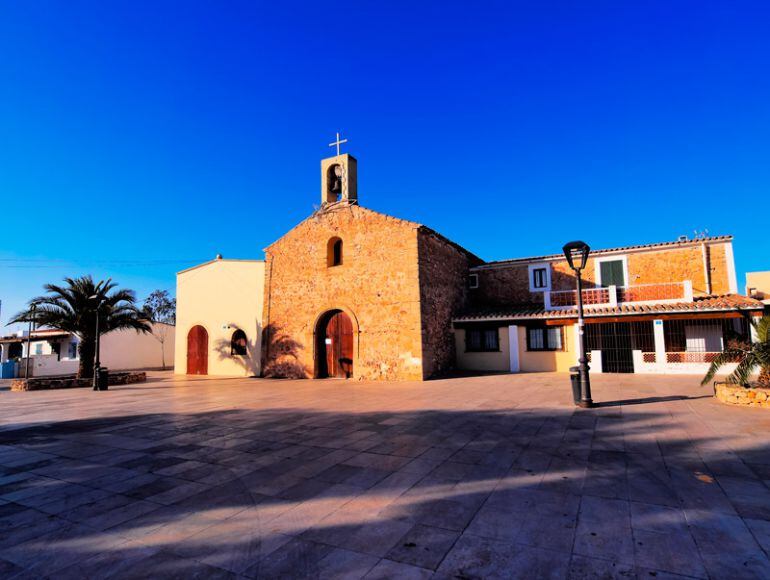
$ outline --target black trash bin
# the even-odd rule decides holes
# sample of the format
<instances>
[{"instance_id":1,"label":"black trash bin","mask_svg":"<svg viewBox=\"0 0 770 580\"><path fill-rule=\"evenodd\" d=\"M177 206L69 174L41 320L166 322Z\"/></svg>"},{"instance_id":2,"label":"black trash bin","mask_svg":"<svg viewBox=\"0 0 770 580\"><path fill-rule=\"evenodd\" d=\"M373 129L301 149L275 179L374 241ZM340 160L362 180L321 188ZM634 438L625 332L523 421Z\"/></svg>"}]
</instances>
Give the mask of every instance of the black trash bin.
<instances>
[{"instance_id":1,"label":"black trash bin","mask_svg":"<svg viewBox=\"0 0 770 580\"><path fill-rule=\"evenodd\" d=\"M107 367L98 367L98 373L97 382L98 390L103 391L108 390L109 372Z\"/></svg>"},{"instance_id":2,"label":"black trash bin","mask_svg":"<svg viewBox=\"0 0 770 580\"><path fill-rule=\"evenodd\" d=\"M574 404L580 403L581 397L579 366L574 366L569 368L570 374L570 378Z\"/></svg>"}]
</instances>

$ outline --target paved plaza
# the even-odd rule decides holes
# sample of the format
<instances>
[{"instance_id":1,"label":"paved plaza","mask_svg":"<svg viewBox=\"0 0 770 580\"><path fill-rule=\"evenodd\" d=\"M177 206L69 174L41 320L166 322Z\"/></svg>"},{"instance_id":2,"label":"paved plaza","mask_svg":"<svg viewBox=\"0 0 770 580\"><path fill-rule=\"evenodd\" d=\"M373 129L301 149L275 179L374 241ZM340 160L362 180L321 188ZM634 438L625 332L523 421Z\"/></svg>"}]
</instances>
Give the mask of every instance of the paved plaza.
<instances>
[{"instance_id":1,"label":"paved plaza","mask_svg":"<svg viewBox=\"0 0 770 580\"><path fill-rule=\"evenodd\" d=\"M567 376L554 374L499 375L415 383L373 383L212 378L187 379L156 372L146 384L116 387L109 391L0 392L0 578L400 578L770 578L770 413L763 409L733 408L718 403L696 377L594 376L594 397L603 404L594 410L576 410L569 401Z\"/></svg>"}]
</instances>

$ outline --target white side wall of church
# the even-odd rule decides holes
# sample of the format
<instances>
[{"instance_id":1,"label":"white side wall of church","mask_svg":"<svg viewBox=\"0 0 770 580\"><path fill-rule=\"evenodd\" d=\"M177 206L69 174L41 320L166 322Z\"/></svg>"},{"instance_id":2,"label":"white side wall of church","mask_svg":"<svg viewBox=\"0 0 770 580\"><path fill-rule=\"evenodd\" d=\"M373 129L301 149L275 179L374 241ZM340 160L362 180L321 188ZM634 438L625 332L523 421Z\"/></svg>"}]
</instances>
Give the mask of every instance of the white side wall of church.
<instances>
[{"instance_id":1,"label":"white side wall of church","mask_svg":"<svg viewBox=\"0 0 770 580\"><path fill-rule=\"evenodd\" d=\"M262 314L264 299L265 266L263 261L218 259L181 272L177 276L177 296L176 341L174 364L176 374L185 374L187 370L187 337L190 329L197 325L203 326L208 334L208 375L223 376L258 376L260 372L262 326ZM231 337L237 329L243 330L247 338L247 355L231 355Z\"/></svg>"}]
</instances>

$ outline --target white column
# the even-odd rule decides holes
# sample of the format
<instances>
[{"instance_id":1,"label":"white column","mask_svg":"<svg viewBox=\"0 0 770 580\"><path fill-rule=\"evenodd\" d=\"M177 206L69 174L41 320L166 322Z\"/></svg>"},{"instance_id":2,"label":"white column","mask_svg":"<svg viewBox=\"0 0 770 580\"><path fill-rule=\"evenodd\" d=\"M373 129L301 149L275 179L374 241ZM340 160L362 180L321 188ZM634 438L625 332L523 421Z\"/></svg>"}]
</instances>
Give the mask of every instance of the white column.
<instances>
[{"instance_id":1,"label":"white column","mask_svg":"<svg viewBox=\"0 0 770 580\"><path fill-rule=\"evenodd\" d=\"M618 302L617 295L617 286L615 285L608 286L609 301L609 305L613 307L617 306Z\"/></svg>"},{"instance_id":2,"label":"white column","mask_svg":"<svg viewBox=\"0 0 770 580\"><path fill-rule=\"evenodd\" d=\"M683 282L684 290L684 301L689 302L693 302L693 288L691 280L687 280Z\"/></svg>"},{"instance_id":3,"label":"white column","mask_svg":"<svg viewBox=\"0 0 770 580\"><path fill-rule=\"evenodd\" d=\"M544 306L545 310L551 310L551 292L552 291L548 290L543 293L544 295Z\"/></svg>"},{"instance_id":4,"label":"white column","mask_svg":"<svg viewBox=\"0 0 770 580\"><path fill-rule=\"evenodd\" d=\"M574 341L574 363L575 365L579 364L580 351L579 350L580 346L579 333L579 325L574 323L573 327Z\"/></svg>"},{"instance_id":5,"label":"white column","mask_svg":"<svg viewBox=\"0 0 770 580\"><path fill-rule=\"evenodd\" d=\"M751 342L754 343L760 342L759 341L756 326L752 325L750 327L750 334ZM759 319L756 317L752 317L752 318L754 322L758 322Z\"/></svg>"},{"instance_id":6,"label":"white column","mask_svg":"<svg viewBox=\"0 0 770 580\"><path fill-rule=\"evenodd\" d=\"M602 350L591 350L591 359L590 368L591 372L596 373L602 373Z\"/></svg>"},{"instance_id":7,"label":"white column","mask_svg":"<svg viewBox=\"0 0 770 580\"><path fill-rule=\"evenodd\" d=\"M508 328L509 338L509 348L510 368L510 372L515 373L520 372L519 349L518 326L514 325L510 325Z\"/></svg>"},{"instance_id":8,"label":"white column","mask_svg":"<svg viewBox=\"0 0 770 580\"><path fill-rule=\"evenodd\" d=\"M654 340L656 356L656 364L662 367L667 364L666 355L666 351L664 333L664 320L657 319L653 321L654 327Z\"/></svg>"}]
</instances>

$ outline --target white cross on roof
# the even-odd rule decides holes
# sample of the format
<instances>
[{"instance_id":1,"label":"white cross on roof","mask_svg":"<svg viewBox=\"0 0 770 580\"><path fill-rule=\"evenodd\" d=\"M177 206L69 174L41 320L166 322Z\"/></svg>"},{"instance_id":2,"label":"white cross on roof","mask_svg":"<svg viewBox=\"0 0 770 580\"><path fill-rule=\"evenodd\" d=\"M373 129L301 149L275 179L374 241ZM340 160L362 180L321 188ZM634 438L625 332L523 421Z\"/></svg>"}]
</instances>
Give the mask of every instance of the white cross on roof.
<instances>
[{"instance_id":1,"label":"white cross on roof","mask_svg":"<svg viewBox=\"0 0 770 580\"><path fill-rule=\"evenodd\" d=\"M349 142L347 141L349 140L345 139L340 140L340 134L338 131L336 134L336 141L332 143L329 144L330 148L336 146L337 152L337 156L341 155L340 154L340 145Z\"/></svg>"}]
</instances>

